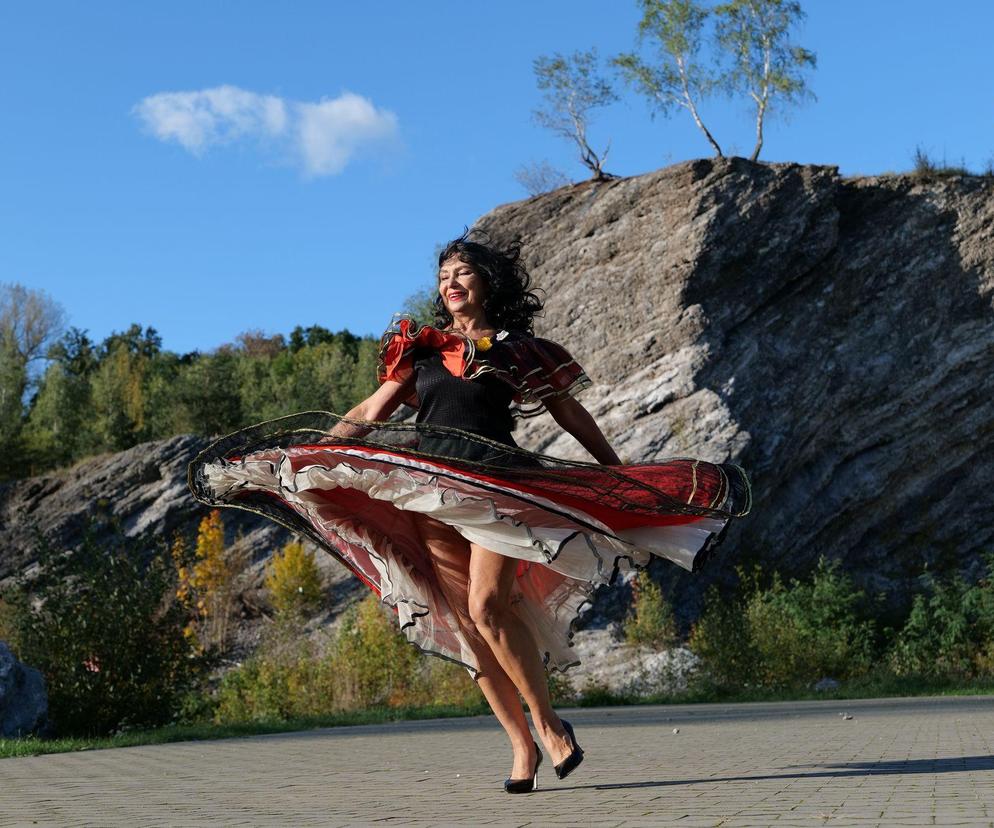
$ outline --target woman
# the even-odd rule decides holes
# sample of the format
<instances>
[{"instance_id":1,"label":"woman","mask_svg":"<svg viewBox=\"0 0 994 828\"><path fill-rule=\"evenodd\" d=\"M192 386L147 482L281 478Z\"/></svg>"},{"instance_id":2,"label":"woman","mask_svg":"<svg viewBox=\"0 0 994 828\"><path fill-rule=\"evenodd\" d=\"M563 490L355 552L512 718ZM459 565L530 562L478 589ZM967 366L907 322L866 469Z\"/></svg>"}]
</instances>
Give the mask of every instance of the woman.
<instances>
[{"instance_id":1,"label":"woman","mask_svg":"<svg viewBox=\"0 0 994 828\"><path fill-rule=\"evenodd\" d=\"M569 722L560 719L551 706L545 669L565 670L578 663L569 652L573 621L598 584L613 581L622 562L643 568L654 553L696 572L722 535L730 518L748 514L751 501L750 483L740 466L679 457L661 463L623 465L592 418L573 395L591 382L563 346L532 336L532 319L543 306L530 287L516 247L502 250L471 232L448 244L440 254L435 325L419 327L409 316L396 319L381 341L378 390L342 417L324 412L305 412L241 430L212 444L190 464L189 483L194 495L205 503L253 510L311 538L344 562L394 610L408 639L423 650L458 662L470 670L512 743L514 765L504 789L513 794L535 790L542 753L531 734L520 700L527 702L538 735L561 780L584 758ZM578 463L537 455L517 447L511 435L515 419L545 411L578 440L599 463ZM414 425L386 421L403 401L419 410Z\"/></svg>"}]
</instances>

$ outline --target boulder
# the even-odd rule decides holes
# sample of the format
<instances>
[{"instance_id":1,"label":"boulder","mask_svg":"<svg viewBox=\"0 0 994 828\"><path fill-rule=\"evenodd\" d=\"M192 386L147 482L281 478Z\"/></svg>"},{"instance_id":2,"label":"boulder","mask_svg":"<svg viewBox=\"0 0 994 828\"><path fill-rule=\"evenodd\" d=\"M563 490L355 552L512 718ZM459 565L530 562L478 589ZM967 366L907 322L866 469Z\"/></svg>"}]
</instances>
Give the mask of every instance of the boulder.
<instances>
[{"instance_id":1,"label":"boulder","mask_svg":"<svg viewBox=\"0 0 994 828\"><path fill-rule=\"evenodd\" d=\"M0 641L0 738L13 738L43 733L47 726L48 699L43 676L39 671L18 661L6 643Z\"/></svg>"}]
</instances>

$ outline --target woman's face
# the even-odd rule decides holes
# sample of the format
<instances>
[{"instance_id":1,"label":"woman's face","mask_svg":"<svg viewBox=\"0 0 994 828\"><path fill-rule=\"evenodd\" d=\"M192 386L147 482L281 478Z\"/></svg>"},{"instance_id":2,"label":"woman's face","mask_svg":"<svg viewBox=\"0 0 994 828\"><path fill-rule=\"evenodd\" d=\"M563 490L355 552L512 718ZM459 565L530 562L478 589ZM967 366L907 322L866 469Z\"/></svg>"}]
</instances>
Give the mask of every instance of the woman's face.
<instances>
[{"instance_id":1,"label":"woman's face","mask_svg":"<svg viewBox=\"0 0 994 828\"><path fill-rule=\"evenodd\" d=\"M485 280L475 272L471 265L464 262L457 256L452 256L443 263L439 270L438 279L438 291L449 314L471 312L482 309L485 292Z\"/></svg>"}]
</instances>

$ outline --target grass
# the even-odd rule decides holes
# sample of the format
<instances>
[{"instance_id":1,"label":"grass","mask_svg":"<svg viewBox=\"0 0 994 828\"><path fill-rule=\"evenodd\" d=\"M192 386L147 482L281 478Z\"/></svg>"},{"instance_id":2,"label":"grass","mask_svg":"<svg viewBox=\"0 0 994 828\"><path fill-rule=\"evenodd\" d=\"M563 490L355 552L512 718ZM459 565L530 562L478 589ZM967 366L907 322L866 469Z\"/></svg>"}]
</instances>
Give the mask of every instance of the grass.
<instances>
[{"instance_id":1,"label":"grass","mask_svg":"<svg viewBox=\"0 0 994 828\"><path fill-rule=\"evenodd\" d=\"M174 724L154 729L126 731L107 737L79 737L44 739L35 737L8 739L0 739L0 759L55 753L169 743L173 742L231 738L276 733L301 731L319 728L350 726L425 719L463 717L489 713L486 707L427 706L407 708L375 708L332 715L283 720L220 724L206 723Z\"/></svg>"},{"instance_id":2,"label":"grass","mask_svg":"<svg viewBox=\"0 0 994 828\"><path fill-rule=\"evenodd\" d=\"M275 721L248 722L235 724L175 724L155 729L127 731L103 738L67 738L41 739L34 737L19 739L0 739L0 759L55 753L214 739L221 739L324 728L441 718L465 717L490 713L489 709L482 705L475 707L440 706L377 708L334 715ZM970 681L930 680L889 676L873 676L847 681L834 690L748 688L726 691L711 689L692 690L678 695L661 695L633 698L593 689L580 700L579 707L621 706L627 705L727 703L939 696L994 695L994 678Z\"/></svg>"}]
</instances>

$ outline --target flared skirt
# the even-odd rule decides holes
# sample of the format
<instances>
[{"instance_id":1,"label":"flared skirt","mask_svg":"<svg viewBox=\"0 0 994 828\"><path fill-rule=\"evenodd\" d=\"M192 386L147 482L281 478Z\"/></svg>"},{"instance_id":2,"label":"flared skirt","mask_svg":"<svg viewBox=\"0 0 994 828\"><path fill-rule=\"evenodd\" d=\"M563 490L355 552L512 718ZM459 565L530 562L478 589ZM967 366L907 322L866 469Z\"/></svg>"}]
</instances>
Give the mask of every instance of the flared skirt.
<instances>
[{"instance_id":1,"label":"flared skirt","mask_svg":"<svg viewBox=\"0 0 994 828\"><path fill-rule=\"evenodd\" d=\"M746 516L751 506L751 486L741 466L680 457L645 463L610 466L556 459L454 429L423 425L349 421L328 412L304 412L254 425L214 441L189 464L188 483L195 497L207 505L251 510L307 537L341 561L394 611L406 638L422 650L458 662L475 674L479 667L454 611L443 596L428 552L417 529L414 515L425 514L455 529L463 538L518 561L511 606L529 627L548 670L564 670L578 663L572 652L573 624L598 585L613 582L621 568L646 567L654 554L692 572L699 569L722 538L731 518Z\"/></svg>"}]
</instances>

